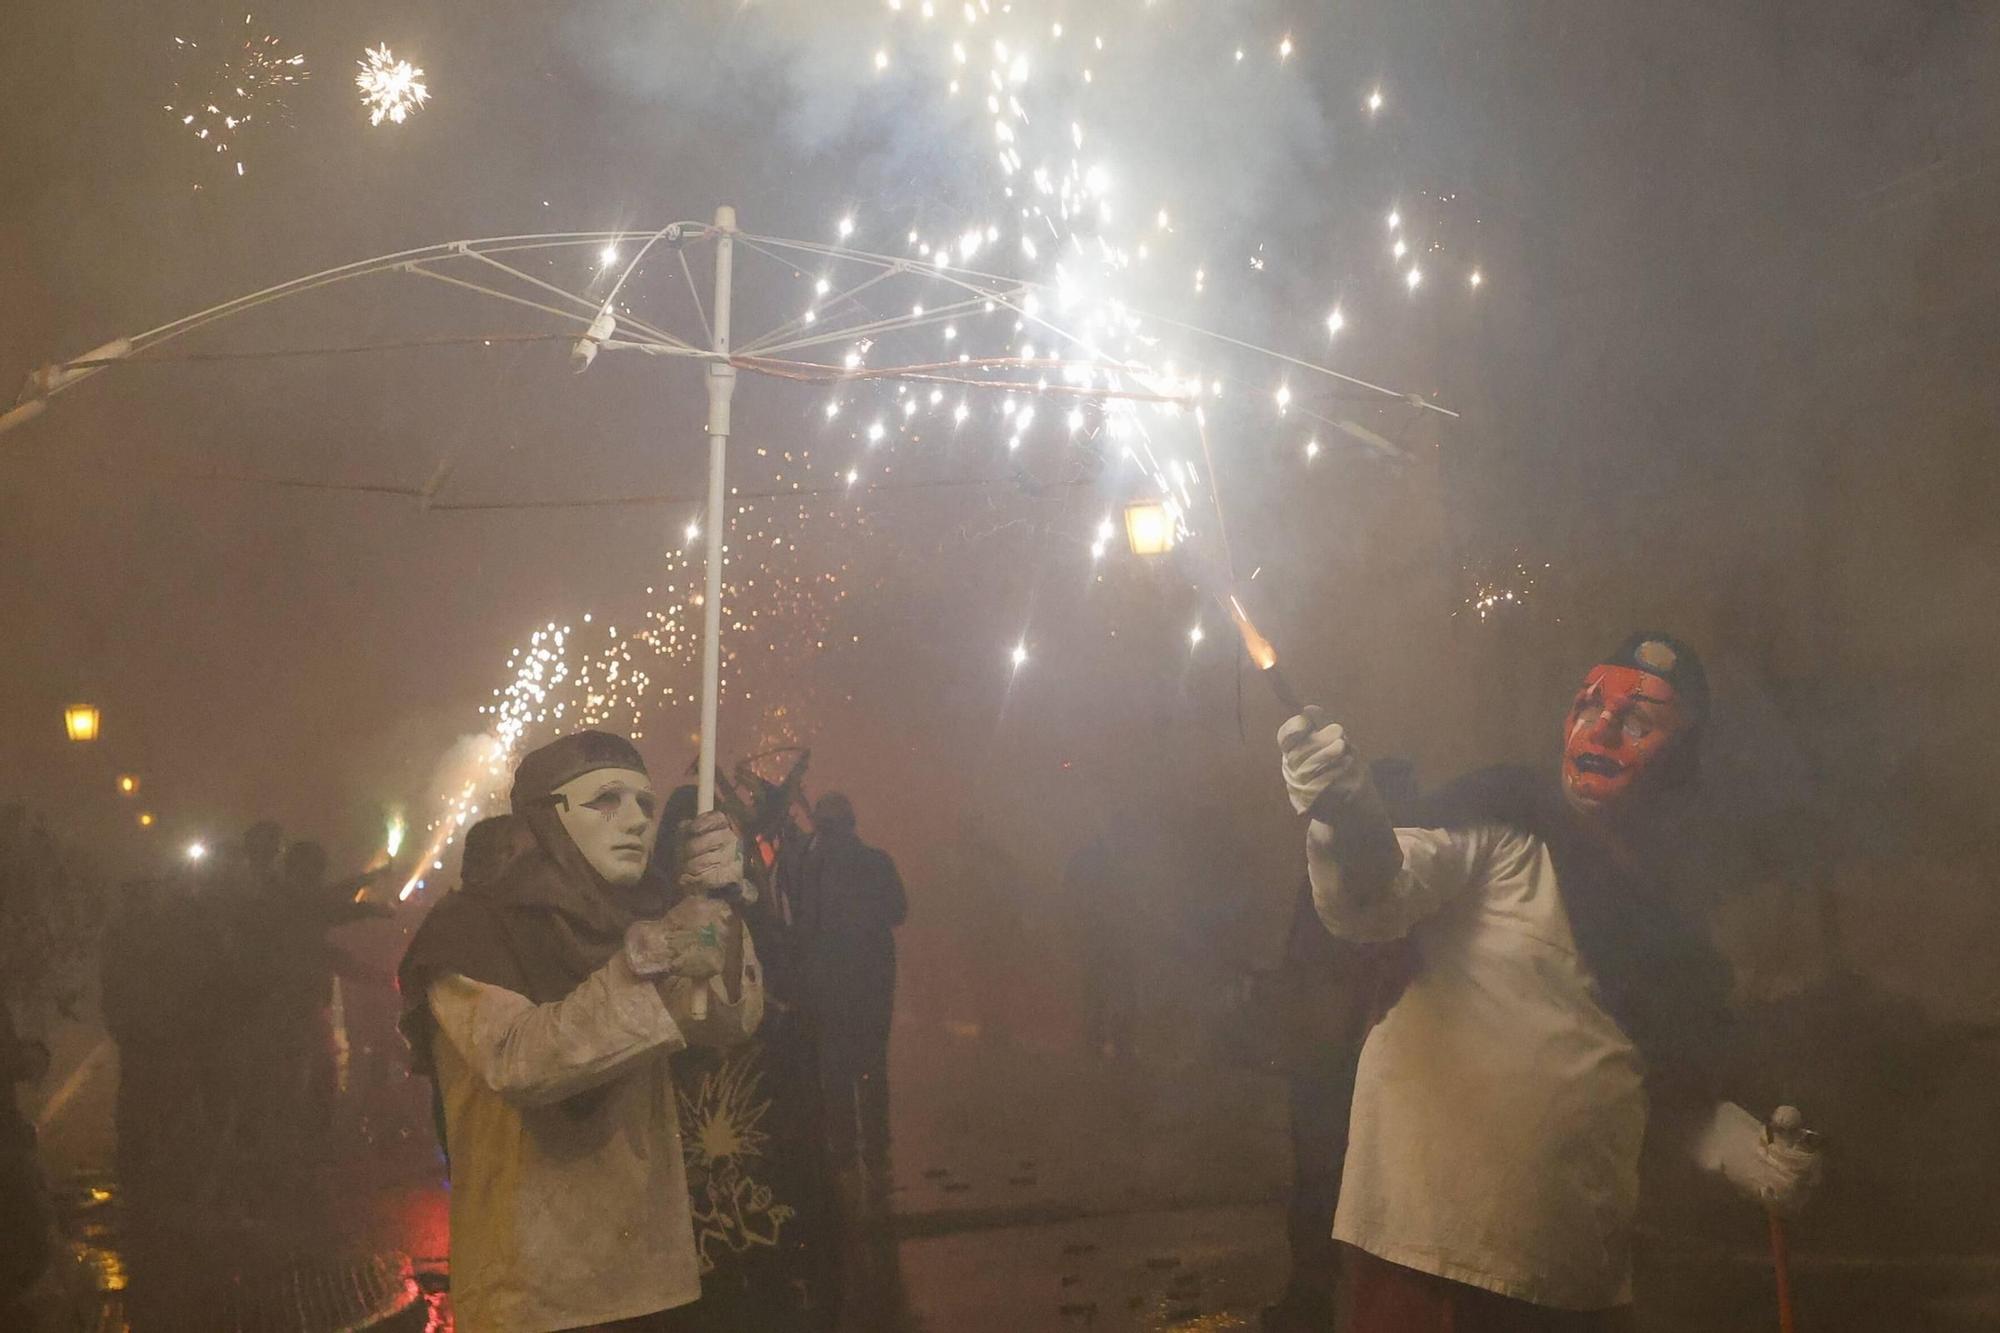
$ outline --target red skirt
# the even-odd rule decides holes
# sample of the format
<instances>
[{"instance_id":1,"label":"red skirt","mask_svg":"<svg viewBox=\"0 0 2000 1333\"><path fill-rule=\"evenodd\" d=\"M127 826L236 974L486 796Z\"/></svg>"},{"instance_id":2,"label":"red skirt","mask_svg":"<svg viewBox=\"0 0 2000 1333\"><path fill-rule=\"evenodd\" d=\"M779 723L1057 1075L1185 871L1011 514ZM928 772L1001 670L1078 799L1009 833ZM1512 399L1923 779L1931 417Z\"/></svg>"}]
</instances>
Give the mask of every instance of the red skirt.
<instances>
[{"instance_id":1,"label":"red skirt","mask_svg":"<svg viewBox=\"0 0 2000 1333\"><path fill-rule=\"evenodd\" d=\"M1543 1307L1389 1262L1350 1245L1342 1244L1341 1320L1338 1325L1342 1333L1630 1333L1635 1327L1631 1306L1581 1312Z\"/></svg>"}]
</instances>

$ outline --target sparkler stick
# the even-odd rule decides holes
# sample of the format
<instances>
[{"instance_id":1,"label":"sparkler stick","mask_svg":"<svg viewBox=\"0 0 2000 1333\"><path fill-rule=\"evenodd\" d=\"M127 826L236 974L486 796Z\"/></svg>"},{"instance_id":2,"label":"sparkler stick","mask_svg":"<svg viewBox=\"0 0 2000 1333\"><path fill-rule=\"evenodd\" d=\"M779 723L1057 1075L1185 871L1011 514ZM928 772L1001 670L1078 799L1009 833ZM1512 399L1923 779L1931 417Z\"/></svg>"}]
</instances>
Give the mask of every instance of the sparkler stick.
<instances>
[{"instance_id":1,"label":"sparkler stick","mask_svg":"<svg viewBox=\"0 0 2000 1333\"><path fill-rule=\"evenodd\" d=\"M1292 715L1302 712L1306 706L1279 667L1275 649L1250 620L1235 595L1231 593L1226 599L1228 610L1250 657L1271 690L1278 703Z\"/></svg>"}]
</instances>

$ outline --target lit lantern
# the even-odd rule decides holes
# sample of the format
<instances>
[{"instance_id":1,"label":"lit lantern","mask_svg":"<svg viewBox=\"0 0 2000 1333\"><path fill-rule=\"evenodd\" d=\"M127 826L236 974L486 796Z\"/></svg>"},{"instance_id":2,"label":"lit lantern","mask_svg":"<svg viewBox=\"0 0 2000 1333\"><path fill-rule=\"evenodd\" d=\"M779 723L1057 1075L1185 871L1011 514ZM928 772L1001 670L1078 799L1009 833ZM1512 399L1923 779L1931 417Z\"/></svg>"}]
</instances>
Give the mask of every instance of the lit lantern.
<instances>
[{"instance_id":1,"label":"lit lantern","mask_svg":"<svg viewBox=\"0 0 2000 1333\"><path fill-rule=\"evenodd\" d=\"M68 738L73 742L83 743L92 742L98 738L101 718L99 709L93 704L80 703L68 706L65 710L65 721Z\"/></svg>"},{"instance_id":2,"label":"lit lantern","mask_svg":"<svg viewBox=\"0 0 2000 1333\"><path fill-rule=\"evenodd\" d=\"M125 774L118 777L117 782L118 789L121 794L128 796L136 794L140 786L140 781L136 775Z\"/></svg>"},{"instance_id":3,"label":"lit lantern","mask_svg":"<svg viewBox=\"0 0 2000 1333\"><path fill-rule=\"evenodd\" d=\"M1133 554L1141 556L1161 555L1171 550L1175 542L1175 524L1163 502L1148 500L1128 503L1123 510L1128 547Z\"/></svg>"},{"instance_id":4,"label":"lit lantern","mask_svg":"<svg viewBox=\"0 0 2000 1333\"><path fill-rule=\"evenodd\" d=\"M137 823L142 828L152 828L156 822L155 816L150 812L141 812L137 817Z\"/></svg>"}]
</instances>

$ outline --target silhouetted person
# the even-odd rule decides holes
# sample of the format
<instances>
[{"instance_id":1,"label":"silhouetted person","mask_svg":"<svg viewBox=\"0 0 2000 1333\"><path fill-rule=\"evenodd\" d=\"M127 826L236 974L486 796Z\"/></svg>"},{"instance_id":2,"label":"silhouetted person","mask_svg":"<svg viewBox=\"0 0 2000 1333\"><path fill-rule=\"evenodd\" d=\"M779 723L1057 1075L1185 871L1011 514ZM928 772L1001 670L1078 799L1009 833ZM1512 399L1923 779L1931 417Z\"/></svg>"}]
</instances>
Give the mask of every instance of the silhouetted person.
<instances>
[{"instance_id":1,"label":"silhouetted person","mask_svg":"<svg viewBox=\"0 0 2000 1333\"><path fill-rule=\"evenodd\" d=\"M817 1021L829 1151L837 1170L864 1167L872 1191L885 1193L889 1182L888 1049L896 976L893 930L907 918L907 894L890 855L859 840L852 802L842 793L827 793L813 807L814 831L801 873L800 933L810 1002Z\"/></svg>"},{"instance_id":2,"label":"silhouetted person","mask_svg":"<svg viewBox=\"0 0 2000 1333\"><path fill-rule=\"evenodd\" d=\"M22 1322L7 1321L9 1327L29 1327L22 1303L51 1258L50 1232L51 1218L45 1185L36 1152L36 1130L33 1122L19 1109L15 1088L17 1083L37 1082L48 1074L49 1050L42 1042L17 1036L7 1003L0 999L0 1318L15 1316Z\"/></svg>"}]
</instances>

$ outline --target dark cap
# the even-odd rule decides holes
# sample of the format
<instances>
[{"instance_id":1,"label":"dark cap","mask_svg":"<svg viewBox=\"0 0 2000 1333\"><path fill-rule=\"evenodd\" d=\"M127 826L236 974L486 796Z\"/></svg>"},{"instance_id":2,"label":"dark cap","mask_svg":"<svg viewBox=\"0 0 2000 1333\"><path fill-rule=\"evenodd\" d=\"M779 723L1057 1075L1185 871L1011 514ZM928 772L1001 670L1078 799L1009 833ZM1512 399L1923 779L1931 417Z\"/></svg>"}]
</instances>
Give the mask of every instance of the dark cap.
<instances>
[{"instance_id":1,"label":"dark cap","mask_svg":"<svg viewBox=\"0 0 2000 1333\"><path fill-rule=\"evenodd\" d=\"M575 778L592 771L614 768L647 772L643 759L628 738L597 730L583 730L557 739L525 755L516 769L509 802L516 813L523 813Z\"/></svg>"},{"instance_id":2,"label":"dark cap","mask_svg":"<svg viewBox=\"0 0 2000 1333\"><path fill-rule=\"evenodd\" d=\"M1707 717L1710 699L1708 679L1702 662L1692 647L1671 635L1650 631L1639 631L1628 636L1616 651L1602 659L1602 664L1632 668L1658 677L1673 686L1677 699L1698 723Z\"/></svg>"}]
</instances>

